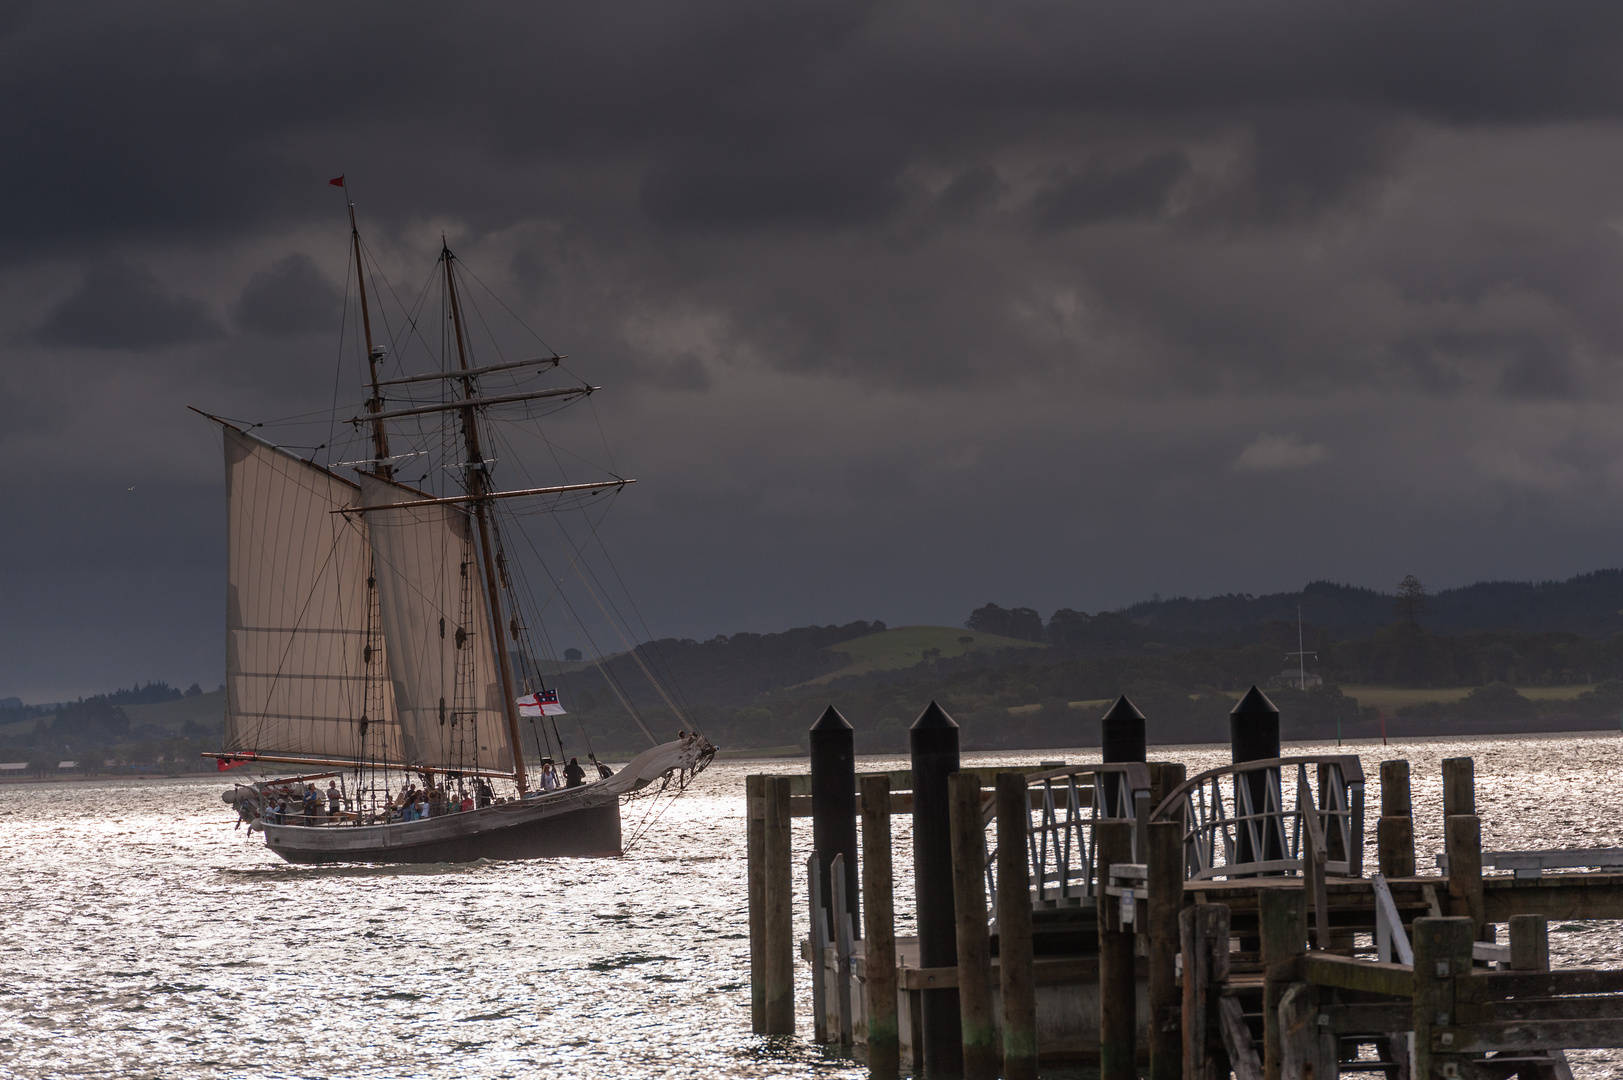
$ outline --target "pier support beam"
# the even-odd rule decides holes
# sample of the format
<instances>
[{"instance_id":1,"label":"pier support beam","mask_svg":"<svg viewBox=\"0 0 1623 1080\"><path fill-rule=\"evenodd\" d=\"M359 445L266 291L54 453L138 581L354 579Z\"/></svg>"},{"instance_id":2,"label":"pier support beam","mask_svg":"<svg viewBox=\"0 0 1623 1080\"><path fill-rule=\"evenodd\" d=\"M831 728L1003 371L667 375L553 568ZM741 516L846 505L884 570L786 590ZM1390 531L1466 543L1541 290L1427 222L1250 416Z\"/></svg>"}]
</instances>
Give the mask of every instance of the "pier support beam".
<instances>
[{"instance_id":1,"label":"pier support beam","mask_svg":"<svg viewBox=\"0 0 1623 1080\"><path fill-rule=\"evenodd\" d=\"M1468 1066L1462 1069L1459 1057L1433 1051L1433 1029L1458 1024L1455 997L1456 976L1469 973L1472 966L1472 943L1474 935L1469 918L1418 918L1414 923L1414 977L1413 1022L1415 1061L1414 1080L1431 1080L1444 1074L1444 1065L1453 1067L1446 1072L1450 1076L1469 1076Z\"/></svg>"},{"instance_id":2,"label":"pier support beam","mask_svg":"<svg viewBox=\"0 0 1623 1080\"><path fill-rule=\"evenodd\" d=\"M1147 878L1149 938L1150 1080L1181 1080L1183 1051L1180 1029L1181 994L1176 982L1176 960L1180 947L1179 912L1181 907L1184 877L1183 826L1179 821L1159 821L1148 824Z\"/></svg>"},{"instance_id":3,"label":"pier support beam","mask_svg":"<svg viewBox=\"0 0 1623 1080\"><path fill-rule=\"evenodd\" d=\"M865 977L868 1063L872 1080L894 1080L899 1076L900 1062L890 811L890 785L888 775L866 776L860 780L863 858L862 871L863 910L866 926Z\"/></svg>"},{"instance_id":4,"label":"pier support beam","mask_svg":"<svg viewBox=\"0 0 1623 1080\"><path fill-rule=\"evenodd\" d=\"M1476 814L1474 779L1474 759L1467 757L1446 758L1441 762L1443 778L1444 818Z\"/></svg>"},{"instance_id":5,"label":"pier support beam","mask_svg":"<svg viewBox=\"0 0 1623 1080\"><path fill-rule=\"evenodd\" d=\"M909 729L914 794L913 825L915 892L921 967L955 967L958 962L952 870L952 844L947 776L960 770L959 728L946 712L933 700ZM924 1073L929 1078L957 1078L964 1072L959 995L957 988L940 988L921 991L921 1026Z\"/></svg>"},{"instance_id":6,"label":"pier support beam","mask_svg":"<svg viewBox=\"0 0 1623 1080\"><path fill-rule=\"evenodd\" d=\"M986 856L980 783L978 774L959 772L949 776L950 823L953 843L953 878L960 1010L965 1080L997 1080L999 1064L993 1010L985 878Z\"/></svg>"},{"instance_id":7,"label":"pier support beam","mask_svg":"<svg viewBox=\"0 0 1623 1080\"><path fill-rule=\"evenodd\" d=\"M1136 1080L1137 987L1134 926L1121 924L1119 898L1105 895L1111 866L1132 863L1132 822L1101 819L1095 826L1096 870L1095 874L1098 918L1100 999L1100 1080Z\"/></svg>"},{"instance_id":8,"label":"pier support beam","mask_svg":"<svg viewBox=\"0 0 1623 1080\"><path fill-rule=\"evenodd\" d=\"M1221 1035L1221 1021L1218 1014L1218 989L1229 977L1230 910L1226 905L1201 903L1184 909L1179 914L1181 946L1184 973L1182 995L1183 1080L1218 1080L1229 1076L1231 1068Z\"/></svg>"},{"instance_id":9,"label":"pier support beam","mask_svg":"<svg viewBox=\"0 0 1623 1080\"><path fill-rule=\"evenodd\" d=\"M1445 821L1445 848L1448 859L1448 890L1450 915L1470 917L1478 940L1491 940L1483 937L1486 912L1482 870L1480 819L1474 813L1448 816Z\"/></svg>"},{"instance_id":10,"label":"pier support beam","mask_svg":"<svg viewBox=\"0 0 1623 1080\"><path fill-rule=\"evenodd\" d=\"M792 908L790 777L766 777L764 837L764 971L765 993L764 1026L767 1035L791 1035L795 1033Z\"/></svg>"},{"instance_id":11,"label":"pier support beam","mask_svg":"<svg viewBox=\"0 0 1623 1080\"><path fill-rule=\"evenodd\" d=\"M753 774L746 777L747 820L746 839L749 937L750 945L751 1017L753 1034L766 1033L765 1005L766 997L765 964L765 858L766 775Z\"/></svg>"},{"instance_id":12,"label":"pier support beam","mask_svg":"<svg viewBox=\"0 0 1623 1080\"><path fill-rule=\"evenodd\" d=\"M1549 971L1548 922L1543 915L1515 915L1509 921L1510 968L1514 970L1531 971Z\"/></svg>"},{"instance_id":13,"label":"pier support beam","mask_svg":"<svg viewBox=\"0 0 1623 1080\"><path fill-rule=\"evenodd\" d=\"M1279 1006L1287 989L1296 978L1295 962L1306 950L1307 933L1305 895L1301 890L1266 889L1258 893L1261 939L1261 961L1264 966L1263 1022L1264 1030L1264 1080L1281 1080L1283 1059L1281 1041Z\"/></svg>"},{"instance_id":14,"label":"pier support beam","mask_svg":"<svg viewBox=\"0 0 1623 1080\"><path fill-rule=\"evenodd\" d=\"M855 808L856 779L854 753L854 730L840 712L830 705L808 732L810 756L813 844L821 863L822 894L815 903L831 913L839 907L831 895L833 876L831 869L834 859L843 854L847 869L844 905L852 917L853 931L860 938L857 862L857 834Z\"/></svg>"},{"instance_id":15,"label":"pier support beam","mask_svg":"<svg viewBox=\"0 0 1623 1080\"><path fill-rule=\"evenodd\" d=\"M999 961L1003 1032L1002 1049L1004 1080L1037 1080L1037 1058L1033 939L1028 852L1029 808L1028 784L1022 773L999 773L996 781L998 856L997 879L997 919L999 931Z\"/></svg>"},{"instance_id":16,"label":"pier support beam","mask_svg":"<svg viewBox=\"0 0 1623 1080\"><path fill-rule=\"evenodd\" d=\"M1380 763L1381 809L1377 825L1377 863L1380 874L1388 878L1413 877L1416 870L1409 761L1393 760Z\"/></svg>"}]
</instances>

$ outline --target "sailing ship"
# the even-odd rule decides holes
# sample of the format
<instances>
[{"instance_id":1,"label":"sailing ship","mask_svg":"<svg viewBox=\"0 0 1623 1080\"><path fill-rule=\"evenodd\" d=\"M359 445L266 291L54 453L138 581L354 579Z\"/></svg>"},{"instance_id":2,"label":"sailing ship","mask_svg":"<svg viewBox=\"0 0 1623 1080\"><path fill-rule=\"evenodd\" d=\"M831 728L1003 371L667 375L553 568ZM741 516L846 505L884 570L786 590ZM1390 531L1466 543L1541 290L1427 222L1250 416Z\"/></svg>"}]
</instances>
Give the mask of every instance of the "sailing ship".
<instances>
[{"instance_id":1,"label":"sailing ship","mask_svg":"<svg viewBox=\"0 0 1623 1080\"><path fill-rule=\"evenodd\" d=\"M635 482L623 477L503 490L494 482L496 425L582 399L598 388L588 385L526 386L560 366L562 354L486 363L474 351L465 315L460 265L443 240L436 274L444 326L437 368L384 378L389 348L374 343L362 239L349 202L353 273L359 301L369 396L349 422L368 451L362 460L328 465L257 436L252 427L203 412L223 432L228 526L225 745L212 756L223 770L245 765L293 770L235 786L223 796L276 855L291 862L427 862L622 854L622 801L678 793L716 753L665 687L655 686L683 726L675 740L657 741L611 671L602 673L653 744L617 771L599 763L583 728L591 777L571 759L567 781L554 782L567 756L556 679L547 687L545 652L532 629L536 607L507 548L520 524L507 506L557 513ZM396 466L427 457L419 482L407 483ZM421 341L419 315L409 314L396 334ZM526 758L526 728L543 766L539 778Z\"/></svg>"}]
</instances>

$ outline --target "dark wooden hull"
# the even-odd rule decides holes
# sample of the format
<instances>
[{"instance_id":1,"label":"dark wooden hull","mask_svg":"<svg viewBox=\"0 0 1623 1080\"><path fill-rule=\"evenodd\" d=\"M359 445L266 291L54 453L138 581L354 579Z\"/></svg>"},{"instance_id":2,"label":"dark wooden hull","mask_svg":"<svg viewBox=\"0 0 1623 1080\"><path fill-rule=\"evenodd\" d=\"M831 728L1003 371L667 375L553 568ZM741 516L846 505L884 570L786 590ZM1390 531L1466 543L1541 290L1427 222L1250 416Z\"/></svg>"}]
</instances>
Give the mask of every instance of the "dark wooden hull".
<instances>
[{"instance_id":1,"label":"dark wooden hull","mask_svg":"<svg viewBox=\"0 0 1623 1080\"><path fill-rule=\"evenodd\" d=\"M514 803L418 822L366 827L278 825L265 825L267 848L288 862L305 864L338 863L452 863L488 859L512 860L557 857L603 857L623 854L619 798L579 798L570 793L524 803Z\"/></svg>"}]
</instances>

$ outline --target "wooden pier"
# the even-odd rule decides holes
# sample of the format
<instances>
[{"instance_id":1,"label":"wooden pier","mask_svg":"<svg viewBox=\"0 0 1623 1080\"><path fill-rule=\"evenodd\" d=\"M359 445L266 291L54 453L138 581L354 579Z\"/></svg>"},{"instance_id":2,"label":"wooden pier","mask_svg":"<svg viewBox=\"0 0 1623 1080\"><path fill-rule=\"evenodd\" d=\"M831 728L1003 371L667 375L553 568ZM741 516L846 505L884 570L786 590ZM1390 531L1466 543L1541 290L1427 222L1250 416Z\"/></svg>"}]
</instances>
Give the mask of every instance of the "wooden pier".
<instances>
[{"instance_id":1,"label":"wooden pier","mask_svg":"<svg viewBox=\"0 0 1623 1080\"><path fill-rule=\"evenodd\" d=\"M955 726L932 704L919 769L857 775L843 718L824 714L810 774L747 778L752 1025L758 1034L794 1036L796 962L812 966L813 1036L867 1062L875 1077L1034 1078L1039 1062L1097 1063L1103 1080L1132 1080L1147 1066L1151 1080L1331 1080L1342 1072L1384 1073L1389 1080L1570 1079L1563 1050L1623 1046L1623 970L1548 969L1547 920L1623 919L1623 849L1483 852L1470 758L1444 761L1442 806L1444 850L1427 856L1438 872L1419 873L1408 762L1382 761L1373 859L1365 865L1364 765L1353 754L1278 756L1276 711L1271 755L1187 777L1182 764L1124 761L1020 770L958 769ZM923 941L895 936L893 815L915 814L915 886ZM800 872L790 863L793 824L816 813L838 816L816 834L841 838L835 856L815 851ZM808 909L812 935L793 940L792 904ZM1258 692L1240 704L1266 722L1267 700ZM950 862L919 850L942 841Z\"/></svg>"}]
</instances>

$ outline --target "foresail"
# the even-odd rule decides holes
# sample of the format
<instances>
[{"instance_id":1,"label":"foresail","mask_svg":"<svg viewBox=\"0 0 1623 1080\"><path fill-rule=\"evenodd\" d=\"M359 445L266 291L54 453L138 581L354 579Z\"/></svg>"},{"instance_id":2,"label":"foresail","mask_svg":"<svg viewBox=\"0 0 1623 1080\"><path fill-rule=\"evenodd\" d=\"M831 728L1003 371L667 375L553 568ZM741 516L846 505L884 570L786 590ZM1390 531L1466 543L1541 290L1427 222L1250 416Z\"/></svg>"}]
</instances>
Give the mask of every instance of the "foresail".
<instances>
[{"instance_id":1,"label":"foresail","mask_svg":"<svg viewBox=\"0 0 1623 1080\"><path fill-rule=\"evenodd\" d=\"M382 638L374 633L368 654L370 548L362 515L339 515L330 511L358 504L360 492L354 484L228 426L224 426L228 514L227 679L225 750L340 760L400 761L402 752ZM375 672L369 701L367 675L368 662Z\"/></svg>"},{"instance_id":2,"label":"foresail","mask_svg":"<svg viewBox=\"0 0 1623 1080\"><path fill-rule=\"evenodd\" d=\"M406 761L415 766L451 771L513 771L513 753L509 741L490 624L469 514L451 505L442 504L366 512L377 577L382 626L391 648L390 665ZM361 477L364 505L381 506L422 498L423 492L374 477Z\"/></svg>"}]
</instances>

